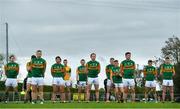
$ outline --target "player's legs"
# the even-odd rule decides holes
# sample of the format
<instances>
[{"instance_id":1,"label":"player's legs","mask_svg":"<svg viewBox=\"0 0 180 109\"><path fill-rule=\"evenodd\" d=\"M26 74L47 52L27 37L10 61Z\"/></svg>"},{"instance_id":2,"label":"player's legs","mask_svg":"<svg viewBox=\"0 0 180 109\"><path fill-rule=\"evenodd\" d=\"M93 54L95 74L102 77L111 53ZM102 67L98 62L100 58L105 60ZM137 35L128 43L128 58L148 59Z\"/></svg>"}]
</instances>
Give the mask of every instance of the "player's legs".
<instances>
[{"instance_id":1,"label":"player's legs","mask_svg":"<svg viewBox=\"0 0 180 109\"><path fill-rule=\"evenodd\" d=\"M152 89L155 101L157 104L157 98L156 87L152 87Z\"/></svg>"},{"instance_id":2,"label":"player's legs","mask_svg":"<svg viewBox=\"0 0 180 109\"><path fill-rule=\"evenodd\" d=\"M119 90L117 86L115 86L115 91L116 101L119 102Z\"/></svg>"},{"instance_id":3,"label":"player's legs","mask_svg":"<svg viewBox=\"0 0 180 109\"><path fill-rule=\"evenodd\" d=\"M111 84L112 84L110 80L108 80L107 83L107 87L106 98L106 102L110 102L109 99L110 94Z\"/></svg>"},{"instance_id":4,"label":"player's legs","mask_svg":"<svg viewBox=\"0 0 180 109\"><path fill-rule=\"evenodd\" d=\"M82 87L80 84L78 87L78 102L80 102L81 95Z\"/></svg>"},{"instance_id":5,"label":"player's legs","mask_svg":"<svg viewBox=\"0 0 180 109\"><path fill-rule=\"evenodd\" d=\"M16 102L20 100L19 99L18 89L16 85L14 88L13 86L13 90L15 94L15 100Z\"/></svg>"},{"instance_id":6,"label":"player's legs","mask_svg":"<svg viewBox=\"0 0 180 109\"><path fill-rule=\"evenodd\" d=\"M25 102L27 102L29 98L30 101L30 95L31 97L30 93L31 89L31 84L29 83L26 84L26 89L24 98Z\"/></svg>"},{"instance_id":7,"label":"player's legs","mask_svg":"<svg viewBox=\"0 0 180 109\"><path fill-rule=\"evenodd\" d=\"M41 101L41 103L42 105L44 100L43 97L43 85L39 85L38 87L39 91L39 97Z\"/></svg>"},{"instance_id":8,"label":"player's legs","mask_svg":"<svg viewBox=\"0 0 180 109\"><path fill-rule=\"evenodd\" d=\"M92 86L93 85L88 83L87 85L86 96L86 101L89 102L90 98L90 91Z\"/></svg>"},{"instance_id":9,"label":"player's legs","mask_svg":"<svg viewBox=\"0 0 180 109\"><path fill-rule=\"evenodd\" d=\"M132 102L135 102L135 86L130 86L131 92Z\"/></svg>"},{"instance_id":10,"label":"player's legs","mask_svg":"<svg viewBox=\"0 0 180 109\"><path fill-rule=\"evenodd\" d=\"M60 91L61 101L64 102L65 102L65 96L64 89L64 85L60 85L59 87Z\"/></svg>"},{"instance_id":11,"label":"player's legs","mask_svg":"<svg viewBox=\"0 0 180 109\"><path fill-rule=\"evenodd\" d=\"M167 87L163 85L163 88L162 99L164 103L165 99Z\"/></svg>"},{"instance_id":12,"label":"player's legs","mask_svg":"<svg viewBox=\"0 0 180 109\"><path fill-rule=\"evenodd\" d=\"M174 102L174 87L172 86L169 87L170 90L171 102Z\"/></svg>"},{"instance_id":13,"label":"player's legs","mask_svg":"<svg viewBox=\"0 0 180 109\"><path fill-rule=\"evenodd\" d=\"M123 95L124 89L123 91L123 86L122 86L120 87L119 87L120 99L121 100L123 100Z\"/></svg>"},{"instance_id":14,"label":"player's legs","mask_svg":"<svg viewBox=\"0 0 180 109\"><path fill-rule=\"evenodd\" d=\"M71 97L70 86L66 86L67 91L66 89L67 93L67 101L71 102Z\"/></svg>"},{"instance_id":15,"label":"player's legs","mask_svg":"<svg viewBox=\"0 0 180 109\"><path fill-rule=\"evenodd\" d=\"M5 91L5 95L4 99L5 97L5 102L7 103L9 96L9 92L10 86L6 86Z\"/></svg>"},{"instance_id":16,"label":"player's legs","mask_svg":"<svg viewBox=\"0 0 180 109\"><path fill-rule=\"evenodd\" d=\"M123 96L124 102L127 102L127 98L128 92L129 91L128 86L124 86L124 91Z\"/></svg>"},{"instance_id":17,"label":"player's legs","mask_svg":"<svg viewBox=\"0 0 180 109\"><path fill-rule=\"evenodd\" d=\"M57 85L55 84L53 84L53 90L52 97L52 101L55 102L56 101L57 89Z\"/></svg>"},{"instance_id":18,"label":"player's legs","mask_svg":"<svg viewBox=\"0 0 180 109\"><path fill-rule=\"evenodd\" d=\"M145 87L145 104L148 100L148 94L150 90L150 88L149 87Z\"/></svg>"},{"instance_id":19,"label":"player's legs","mask_svg":"<svg viewBox=\"0 0 180 109\"><path fill-rule=\"evenodd\" d=\"M96 102L99 102L99 84L94 84L95 88L96 100Z\"/></svg>"},{"instance_id":20,"label":"player's legs","mask_svg":"<svg viewBox=\"0 0 180 109\"><path fill-rule=\"evenodd\" d=\"M37 85L32 85L32 104L36 103L37 99Z\"/></svg>"}]
</instances>

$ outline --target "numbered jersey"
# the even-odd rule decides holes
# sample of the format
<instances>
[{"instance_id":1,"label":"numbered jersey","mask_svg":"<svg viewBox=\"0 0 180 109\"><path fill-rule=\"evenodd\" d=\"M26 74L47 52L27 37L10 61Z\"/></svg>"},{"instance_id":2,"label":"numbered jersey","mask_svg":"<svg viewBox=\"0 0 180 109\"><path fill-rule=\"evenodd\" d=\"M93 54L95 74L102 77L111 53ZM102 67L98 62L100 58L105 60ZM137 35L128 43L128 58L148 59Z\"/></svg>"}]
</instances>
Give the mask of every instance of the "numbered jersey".
<instances>
[{"instance_id":1,"label":"numbered jersey","mask_svg":"<svg viewBox=\"0 0 180 109\"><path fill-rule=\"evenodd\" d=\"M98 77L98 75L100 72L100 63L96 61L90 61L86 64L87 72L88 70L87 74L88 72L88 77L94 78Z\"/></svg>"},{"instance_id":2,"label":"numbered jersey","mask_svg":"<svg viewBox=\"0 0 180 109\"><path fill-rule=\"evenodd\" d=\"M122 77L120 75L121 71L120 73L120 67L113 67L111 71L112 79L113 79L113 83L122 83Z\"/></svg>"},{"instance_id":3,"label":"numbered jersey","mask_svg":"<svg viewBox=\"0 0 180 109\"><path fill-rule=\"evenodd\" d=\"M156 68L153 66L146 66L143 70L144 74L146 78L145 77L146 81L154 81L155 79L155 75L156 77L157 72Z\"/></svg>"},{"instance_id":4,"label":"numbered jersey","mask_svg":"<svg viewBox=\"0 0 180 109\"><path fill-rule=\"evenodd\" d=\"M55 64L52 65L51 69L51 73L53 77L62 77L63 78L65 74L65 69L64 65L55 63Z\"/></svg>"},{"instance_id":5,"label":"numbered jersey","mask_svg":"<svg viewBox=\"0 0 180 109\"><path fill-rule=\"evenodd\" d=\"M121 65L121 69L123 73L123 77L126 79L133 79L134 78L135 66L135 62L131 60L124 60L123 62L122 60L120 67Z\"/></svg>"},{"instance_id":6,"label":"numbered jersey","mask_svg":"<svg viewBox=\"0 0 180 109\"><path fill-rule=\"evenodd\" d=\"M111 80L110 79L110 72L114 66L115 65L110 64L106 66L106 73L107 79Z\"/></svg>"},{"instance_id":7,"label":"numbered jersey","mask_svg":"<svg viewBox=\"0 0 180 109\"><path fill-rule=\"evenodd\" d=\"M46 67L46 61L42 58L35 58L33 59L32 60L32 67L31 65L32 69L32 77L44 77L44 75Z\"/></svg>"},{"instance_id":8,"label":"numbered jersey","mask_svg":"<svg viewBox=\"0 0 180 109\"><path fill-rule=\"evenodd\" d=\"M87 81L87 75L86 70L86 66L80 66L77 68L77 72L79 79L79 81Z\"/></svg>"},{"instance_id":9,"label":"numbered jersey","mask_svg":"<svg viewBox=\"0 0 180 109\"><path fill-rule=\"evenodd\" d=\"M18 64L15 62L8 62L10 63L6 64L4 68L5 68L5 70L7 78L17 78L17 76L19 72L19 64Z\"/></svg>"},{"instance_id":10,"label":"numbered jersey","mask_svg":"<svg viewBox=\"0 0 180 109\"><path fill-rule=\"evenodd\" d=\"M172 80L173 74L175 71L174 66L171 64L162 64L161 67L161 71L163 75L163 79L166 80Z\"/></svg>"}]
</instances>

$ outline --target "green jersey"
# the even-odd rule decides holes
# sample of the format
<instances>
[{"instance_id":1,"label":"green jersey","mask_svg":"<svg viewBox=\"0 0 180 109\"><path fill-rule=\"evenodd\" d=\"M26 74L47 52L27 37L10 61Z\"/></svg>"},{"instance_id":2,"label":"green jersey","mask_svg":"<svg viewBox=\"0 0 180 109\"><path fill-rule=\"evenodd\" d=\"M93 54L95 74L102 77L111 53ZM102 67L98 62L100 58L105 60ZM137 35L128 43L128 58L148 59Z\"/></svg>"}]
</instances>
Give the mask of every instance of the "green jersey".
<instances>
[{"instance_id":1,"label":"green jersey","mask_svg":"<svg viewBox=\"0 0 180 109\"><path fill-rule=\"evenodd\" d=\"M174 67L172 64L162 64L161 67L161 71L163 75L163 79L166 80L172 80L173 74L175 72Z\"/></svg>"},{"instance_id":2,"label":"green jersey","mask_svg":"<svg viewBox=\"0 0 180 109\"><path fill-rule=\"evenodd\" d=\"M46 61L42 58L34 58L36 59L32 59L32 77L44 77L44 75L46 67Z\"/></svg>"},{"instance_id":3,"label":"green jersey","mask_svg":"<svg viewBox=\"0 0 180 109\"><path fill-rule=\"evenodd\" d=\"M143 71L145 76L146 81L154 81L155 79L155 75L156 77L157 72L156 68L153 66L146 66Z\"/></svg>"},{"instance_id":4,"label":"green jersey","mask_svg":"<svg viewBox=\"0 0 180 109\"><path fill-rule=\"evenodd\" d=\"M135 62L131 60L124 60L123 62L122 60L120 67L121 65L121 69L123 73L123 77L126 79L133 79L134 78L135 66Z\"/></svg>"},{"instance_id":5,"label":"green jersey","mask_svg":"<svg viewBox=\"0 0 180 109\"><path fill-rule=\"evenodd\" d=\"M28 73L27 77L30 78L32 77L32 71L31 70L27 70ZM28 62L26 66L27 68L30 67L31 67L31 62Z\"/></svg>"},{"instance_id":6,"label":"green jersey","mask_svg":"<svg viewBox=\"0 0 180 109\"><path fill-rule=\"evenodd\" d=\"M106 73L107 79L111 80L110 79L110 72L112 69L114 65L110 64L106 66Z\"/></svg>"},{"instance_id":7,"label":"green jersey","mask_svg":"<svg viewBox=\"0 0 180 109\"><path fill-rule=\"evenodd\" d=\"M78 67L76 72L77 72L79 79L79 81L87 81L87 75L86 70L86 66L82 66L82 65Z\"/></svg>"},{"instance_id":8,"label":"green jersey","mask_svg":"<svg viewBox=\"0 0 180 109\"><path fill-rule=\"evenodd\" d=\"M63 78L65 74L65 69L64 65L56 63L52 65L51 69L51 73L53 77L62 77Z\"/></svg>"},{"instance_id":9,"label":"green jersey","mask_svg":"<svg viewBox=\"0 0 180 109\"><path fill-rule=\"evenodd\" d=\"M19 72L19 64L18 64L15 62L10 62L6 64L4 68L5 68L5 73L8 79L9 78L17 78L17 76Z\"/></svg>"},{"instance_id":10,"label":"green jersey","mask_svg":"<svg viewBox=\"0 0 180 109\"><path fill-rule=\"evenodd\" d=\"M98 75L100 72L100 63L96 61L89 61L86 65L88 77L94 78L98 77Z\"/></svg>"},{"instance_id":11,"label":"green jersey","mask_svg":"<svg viewBox=\"0 0 180 109\"><path fill-rule=\"evenodd\" d=\"M117 67L113 67L111 71L111 72L113 83L122 83L122 77L120 76L121 70L120 72L120 67L119 66Z\"/></svg>"}]
</instances>

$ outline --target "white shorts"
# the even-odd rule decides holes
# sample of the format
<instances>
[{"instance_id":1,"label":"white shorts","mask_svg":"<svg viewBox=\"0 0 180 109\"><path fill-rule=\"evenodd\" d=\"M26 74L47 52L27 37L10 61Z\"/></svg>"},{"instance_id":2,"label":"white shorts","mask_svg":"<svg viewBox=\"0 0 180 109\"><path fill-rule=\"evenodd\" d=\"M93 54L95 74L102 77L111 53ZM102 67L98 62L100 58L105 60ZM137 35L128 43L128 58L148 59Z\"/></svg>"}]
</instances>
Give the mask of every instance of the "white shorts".
<instances>
[{"instance_id":1,"label":"white shorts","mask_svg":"<svg viewBox=\"0 0 180 109\"><path fill-rule=\"evenodd\" d=\"M44 85L44 78L42 77L32 77L32 82L31 83L32 85L36 85L40 86Z\"/></svg>"},{"instance_id":2,"label":"white shorts","mask_svg":"<svg viewBox=\"0 0 180 109\"><path fill-rule=\"evenodd\" d=\"M99 82L98 77L94 78L92 78L88 77L88 84L94 84L99 85Z\"/></svg>"},{"instance_id":3,"label":"white shorts","mask_svg":"<svg viewBox=\"0 0 180 109\"><path fill-rule=\"evenodd\" d=\"M65 80L65 85L66 87L70 87L71 85L71 81L69 80Z\"/></svg>"},{"instance_id":4,"label":"white shorts","mask_svg":"<svg viewBox=\"0 0 180 109\"><path fill-rule=\"evenodd\" d=\"M86 81L79 81L78 87L86 87Z\"/></svg>"},{"instance_id":5,"label":"white shorts","mask_svg":"<svg viewBox=\"0 0 180 109\"><path fill-rule=\"evenodd\" d=\"M108 79L107 82L107 86L111 87L113 83L112 84L111 80Z\"/></svg>"},{"instance_id":6,"label":"white shorts","mask_svg":"<svg viewBox=\"0 0 180 109\"><path fill-rule=\"evenodd\" d=\"M5 84L6 87L15 87L13 88L17 87L18 83L17 85L17 79L13 78L7 78Z\"/></svg>"},{"instance_id":7,"label":"white shorts","mask_svg":"<svg viewBox=\"0 0 180 109\"><path fill-rule=\"evenodd\" d=\"M28 78L27 80L27 84L31 84L32 82L32 78Z\"/></svg>"},{"instance_id":8,"label":"white shorts","mask_svg":"<svg viewBox=\"0 0 180 109\"><path fill-rule=\"evenodd\" d=\"M115 87L118 88L123 88L124 84L123 86L123 83L114 83Z\"/></svg>"},{"instance_id":9,"label":"white shorts","mask_svg":"<svg viewBox=\"0 0 180 109\"><path fill-rule=\"evenodd\" d=\"M135 86L135 82L134 79L123 79L123 83L124 87L130 87Z\"/></svg>"},{"instance_id":10,"label":"white shorts","mask_svg":"<svg viewBox=\"0 0 180 109\"><path fill-rule=\"evenodd\" d=\"M161 85L166 86L174 86L173 80L163 80L163 84Z\"/></svg>"},{"instance_id":11,"label":"white shorts","mask_svg":"<svg viewBox=\"0 0 180 109\"><path fill-rule=\"evenodd\" d=\"M146 81L145 86L146 87L151 88L155 88L156 86L156 85L155 81Z\"/></svg>"},{"instance_id":12,"label":"white shorts","mask_svg":"<svg viewBox=\"0 0 180 109\"><path fill-rule=\"evenodd\" d=\"M63 85L63 87L65 83L62 77L54 77L53 80L52 84L57 85Z\"/></svg>"}]
</instances>

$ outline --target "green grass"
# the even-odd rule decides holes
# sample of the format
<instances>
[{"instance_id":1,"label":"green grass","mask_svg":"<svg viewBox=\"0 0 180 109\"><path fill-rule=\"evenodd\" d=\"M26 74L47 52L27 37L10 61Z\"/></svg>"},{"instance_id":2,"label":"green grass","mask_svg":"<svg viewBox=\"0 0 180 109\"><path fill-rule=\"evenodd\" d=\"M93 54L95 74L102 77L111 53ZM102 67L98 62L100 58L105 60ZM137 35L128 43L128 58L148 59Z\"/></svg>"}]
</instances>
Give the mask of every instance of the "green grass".
<instances>
[{"instance_id":1,"label":"green grass","mask_svg":"<svg viewBox=\"0 0 180 109\"><path fill-rule=\"evenodd\" d=\"M51 102L46 102L43 104L32 104L28 103L26 104L20 103L18 104L10 102L8 104L0 103L0 107L1 109L4 108L180 108L180 103L168 103L170 102L162 103L141 103L143 102L139 103L117 103L113 102L109 103L102 102L98 103L93 102L87 103L79 103L75 102L71 103L56 103L52 104Z\"/></svg>"}]
</instances>

